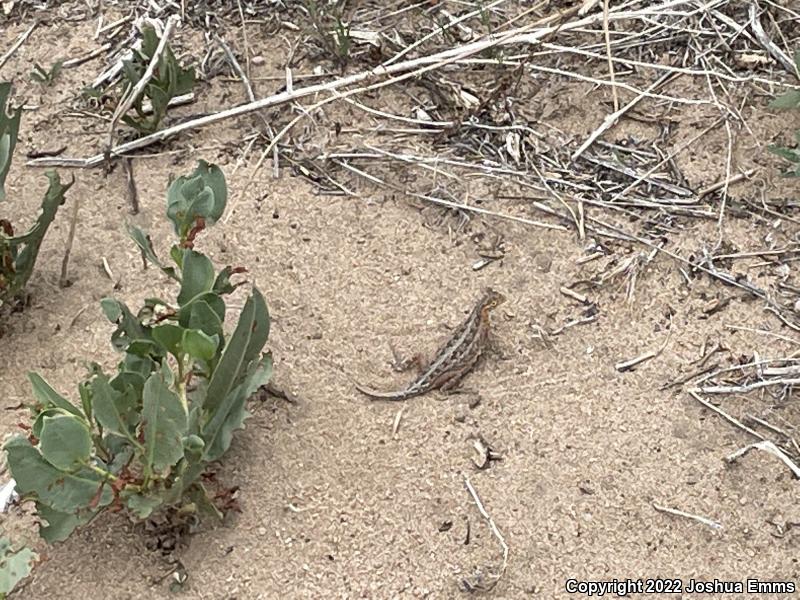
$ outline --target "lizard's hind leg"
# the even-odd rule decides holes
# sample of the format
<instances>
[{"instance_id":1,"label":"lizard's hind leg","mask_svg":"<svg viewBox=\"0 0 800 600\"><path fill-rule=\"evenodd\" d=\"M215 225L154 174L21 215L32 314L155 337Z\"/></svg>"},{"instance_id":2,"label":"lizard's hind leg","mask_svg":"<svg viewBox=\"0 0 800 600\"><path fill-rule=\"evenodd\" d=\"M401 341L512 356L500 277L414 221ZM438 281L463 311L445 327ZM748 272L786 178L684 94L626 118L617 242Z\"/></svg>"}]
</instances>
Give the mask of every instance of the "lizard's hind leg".
<instances>
[{"instance_id":1,"label":"lizard's hind leg","mask_svg":"<svg viewBox=\"0 0 800 600\"><path fill-rule=\"evenodd\" d=\"M456 395L467 397L467 402L472 409L481 402L481 397L478 391L473 388L463 387L461 384L466 373L453 373L450 378L446 379L439 389L447 396Z\"/></svg>"},{"instance_id":2,"label":"lizard's hind leg","mask_svg":"<svg viewBox=\"0 0 800 600\"><path fill-rule=\"evenodd\" d=\"M392 367L395 372L405 372L414 369L418 372L421 372L424 368L426 364L426 358L420 353L416 353L410 357L403 358L391 343L389 345L393 355Z\"/></svg>"}]
</instances>

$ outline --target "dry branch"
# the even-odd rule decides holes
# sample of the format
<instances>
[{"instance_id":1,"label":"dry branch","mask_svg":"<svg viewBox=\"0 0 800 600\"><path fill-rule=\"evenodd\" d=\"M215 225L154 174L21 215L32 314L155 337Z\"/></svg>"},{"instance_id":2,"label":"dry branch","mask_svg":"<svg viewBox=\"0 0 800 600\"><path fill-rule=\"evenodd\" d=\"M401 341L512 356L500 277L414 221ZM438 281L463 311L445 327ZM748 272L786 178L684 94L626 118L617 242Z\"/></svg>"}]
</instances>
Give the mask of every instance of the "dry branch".
<instances>
[{"instance_id":1,"label":"dry branch","mask_svg":"<svg viewBox=\"0 0 800 600\"><path fill-rule=\"evenodd\" d=\"M653 503L652 505L654 509L660 512L693 520L717 530L722 529L722 525L719 523L708 518L672 508L666 507Z\"/></svg>"},{"instance_id":2,"label":"dry branch","mask_svg":"<svg viewBox=\"0 0 800 600\"><path fill-rule=\"evenodd\" d=\"M0 59L0 70L9 59L16 51L27 39L33 31L37 26L39 22L34 22L17 40L11 47Z\"/></svg>"},{"instance_id":3,"label":"dry branch","mask_svg":"<svg viewBox=\"0 0 800 600\"><path fill-rule=\"evenodd\" d=\"M740 458L754 449L759 449L775 456L785 464L792 472L796 478L800 478L800 467L793 461L789 458L787 454L771 441L761 441L746 446L727 456L725 460L729 463L734 463Z\"/></svg>"},{"instance_id":4,"label":"dry branch","mask_svg":"<svg viewBox=\"0 0 800 600\"><path fill-rule=\"evenodd\" d=\"M602 21L604 15L600 14L558 25L535 28L529 25L511 30L500 35L489 35L476 41L426 56L354 74L329 82L283 92L216 113L182 123L147 136L110 148L109 156L119 156L175 136L179 133L289 102L302 98L393 75L397 76L360 88L347 91L342 97L390 85L442 67L494 47L522 44L538 44L542 39L557 33L588 27ZM28 166L55 166L85 168L98 166L106 159L106 155L99 154L88 158L38 159L27 162ZM611 11L608 16L610 21L629 19L653 14L682 5L692 5L686 0L671 0L640 11Z\"/></svg>"}]
</instances>

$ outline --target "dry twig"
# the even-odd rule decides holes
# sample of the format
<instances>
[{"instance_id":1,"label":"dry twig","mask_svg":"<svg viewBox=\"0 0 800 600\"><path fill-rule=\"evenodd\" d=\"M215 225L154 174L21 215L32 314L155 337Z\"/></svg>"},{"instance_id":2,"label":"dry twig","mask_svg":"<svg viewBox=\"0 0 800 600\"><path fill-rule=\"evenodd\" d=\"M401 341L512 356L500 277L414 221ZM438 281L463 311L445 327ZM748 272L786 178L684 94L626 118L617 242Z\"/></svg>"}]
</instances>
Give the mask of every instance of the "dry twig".
<instances>
[{"instance_id":1,"label":"dry twig","mask_svg":"<svg viewBox=\"0 0 800 600\"><path fill-rule=\"evenodd\" d=\"M492 518L486 510L468 476L464 475L465 486L472 497L479 511L488 524L493 534L501 544L503 560L500 572L494 576L492 583L486 589L491 589L495 586L507 569L509 548L504 538L500 532Z\"/></svg>"},{"instance_id":2,"label":"dry twig","mask_svg":"<svg viewBox=\"0 0 800 600\"><path fill-rule=\"evenodd\" d=\"M677 509L665 507L654 503L651 505L659 512L687 518L693 520L717 530L722 529L723 526L719 523L708 518L686 512Z\"/></svg>"}]
</instances>

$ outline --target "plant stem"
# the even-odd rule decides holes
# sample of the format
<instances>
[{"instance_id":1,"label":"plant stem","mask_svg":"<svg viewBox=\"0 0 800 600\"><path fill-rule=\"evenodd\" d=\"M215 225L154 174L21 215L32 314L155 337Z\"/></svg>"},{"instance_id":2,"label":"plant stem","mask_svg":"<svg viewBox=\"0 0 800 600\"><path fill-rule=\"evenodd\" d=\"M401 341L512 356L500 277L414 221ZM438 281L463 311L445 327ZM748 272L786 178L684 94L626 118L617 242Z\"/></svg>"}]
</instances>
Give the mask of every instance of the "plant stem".
<instances>
[{"instance_id":1,"label":"plant stem","mask_svg":"<svg viewBox=\"0 0 800 600\"><path fill-rule=\"evenodd\" d=\"M188 413L188 403L186 387L187 387L186 382L184 360L187 355L181 354L178 358L178 379L176 383L176 389L184 410Z\"/></svg>"},{"instance_id":2,"label":"plant stem","mask_svg":"<svg viewBox=\"0 0 800 600\"><path fill-rule=\"evenodd\" d=\"M104 477L104 478L115 482L118 478L114 474L91 463L85 463L87 467Z\"/></svg>"}]
</instances>

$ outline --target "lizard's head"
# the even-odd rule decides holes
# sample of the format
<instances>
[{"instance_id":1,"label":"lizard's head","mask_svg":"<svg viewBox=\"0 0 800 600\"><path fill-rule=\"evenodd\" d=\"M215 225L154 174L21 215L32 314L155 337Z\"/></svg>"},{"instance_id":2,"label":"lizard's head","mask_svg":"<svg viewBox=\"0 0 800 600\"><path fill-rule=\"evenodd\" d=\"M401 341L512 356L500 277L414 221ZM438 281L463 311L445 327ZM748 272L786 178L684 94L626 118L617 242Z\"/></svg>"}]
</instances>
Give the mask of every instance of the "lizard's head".
<instances>
[{"instance_id":1,"label":"lizard's head","mask_svg":"<svg viewBox=\"0 0 800 600\"><path fill-rule=\"evenodd\" d=\"M481 303L481 308L484 313L488 312L500 305L506 300L505 295L490 288L485 288Z\"/></svg>"}]
</instances>

